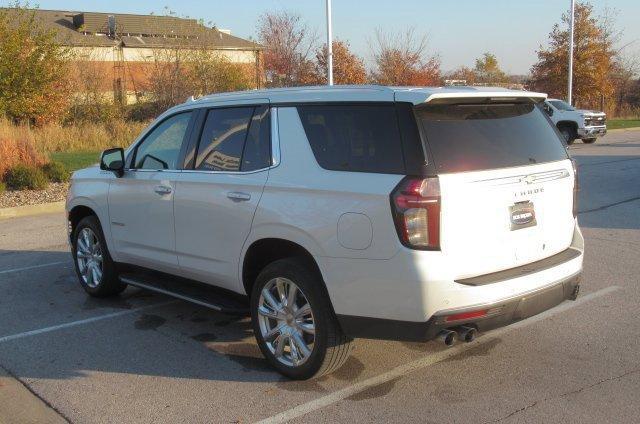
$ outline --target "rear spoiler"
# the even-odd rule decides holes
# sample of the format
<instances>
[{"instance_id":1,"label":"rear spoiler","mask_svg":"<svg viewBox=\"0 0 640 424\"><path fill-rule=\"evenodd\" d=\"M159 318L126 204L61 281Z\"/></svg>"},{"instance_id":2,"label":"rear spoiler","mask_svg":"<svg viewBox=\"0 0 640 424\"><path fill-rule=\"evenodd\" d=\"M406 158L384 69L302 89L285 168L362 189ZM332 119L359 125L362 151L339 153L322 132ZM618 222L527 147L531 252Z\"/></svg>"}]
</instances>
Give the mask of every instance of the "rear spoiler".
<instances>
[{"instance_id":1,"label":"rear spoiler","mask_svg":"<svg viewBox=\"0 0 640 424\"><path fill-rule=\"evenodd\" d=\"M527 101L535 103L543 102L547 98L547 94L543 93L511 90L495 90L497 91L483 90L474 91L468 90L452 91L444 90L439 92L416 90L408 90L404 91L395 91L395 101L400 102L409 102L418 105L430 103L434 104L451 103L455 103L466 100L493 102L503 102L512 100L519 101Z\"/></svg>"}]
</instances>

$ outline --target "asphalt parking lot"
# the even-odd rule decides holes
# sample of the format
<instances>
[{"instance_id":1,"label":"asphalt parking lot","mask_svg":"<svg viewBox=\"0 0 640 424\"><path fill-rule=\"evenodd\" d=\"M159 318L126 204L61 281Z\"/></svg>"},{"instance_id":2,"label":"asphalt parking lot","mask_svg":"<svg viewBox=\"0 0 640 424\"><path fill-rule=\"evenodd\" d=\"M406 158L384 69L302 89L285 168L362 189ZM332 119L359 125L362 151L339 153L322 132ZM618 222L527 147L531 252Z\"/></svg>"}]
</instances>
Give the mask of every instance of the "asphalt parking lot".
<instances>
[{"instance_id":1,"label":"asphalt parking lot","mask_svg":"<svg viewBox=\"0 0 640 424\"><path fill-rule=\"evenodd\" d=\"M253 340L250 322L131 287L115 300L89 299L77 283L65 240L65 223L62 213L0 220L0 422L25 422L37 408L39 421L102 422L284 422L601 422L637 422L640 415L640 223L640 131L612 132L592 146L578 142L569 149L580 165L580 220L587 246L583 284L580 299L519 323L481 335L475 342L446 349L436 342L406 343L359 340L347 365L332 375L312 382L287 381L267 366Z\"/></svg>"}]
</instances>

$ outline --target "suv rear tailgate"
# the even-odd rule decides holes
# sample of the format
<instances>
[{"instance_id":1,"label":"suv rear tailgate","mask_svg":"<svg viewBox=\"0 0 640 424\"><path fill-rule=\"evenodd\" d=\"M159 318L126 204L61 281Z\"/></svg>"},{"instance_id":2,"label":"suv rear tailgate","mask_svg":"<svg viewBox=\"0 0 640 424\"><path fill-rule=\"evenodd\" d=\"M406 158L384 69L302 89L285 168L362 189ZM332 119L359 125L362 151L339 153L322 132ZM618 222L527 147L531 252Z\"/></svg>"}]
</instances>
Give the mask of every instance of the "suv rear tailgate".
<instances>
[{"instance_id":1,"label":"suv rear tailgate","mask_svg":"<svg viewBox=\"0 0 640 424\"><path fill-rule=\"evenodd\" d=\"M441 204L440 248L455 266L454 278L461 279L491 273L533 262L554 255L570 246L574 230L573 201L574 173L566 149L553 125L537 104L527 99L475 99L457 98L416 107L416 115L422 127L431 168L439 177Z\"/></svg>"},{"instance_id":2,"label":"suv rear tailgate","mask_svg":"<svg viewBox=\"0 0 640 424\"><path fill-rule=\"evenodd\" d=\"M441 249L456 265L454 278L465 278L490 273L536 261L555 254L570 247L574 229L574 219L572 213L572 199L573 183L571 162L567 160L545 164L497 170L439 175L442 201L441 218ZM520 211L533 212L533 217L526 216L517 223Z\"/></svg>"}]
</instances>

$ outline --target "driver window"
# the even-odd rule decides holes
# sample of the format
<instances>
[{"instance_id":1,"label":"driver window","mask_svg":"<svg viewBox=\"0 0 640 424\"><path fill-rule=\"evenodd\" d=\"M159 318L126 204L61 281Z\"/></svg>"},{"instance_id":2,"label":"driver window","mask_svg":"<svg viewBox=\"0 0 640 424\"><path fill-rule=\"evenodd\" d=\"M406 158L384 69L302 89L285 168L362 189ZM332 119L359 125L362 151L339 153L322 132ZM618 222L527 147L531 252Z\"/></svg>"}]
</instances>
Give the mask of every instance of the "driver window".
<instances>
[{"instance_id":1,"label":"driver window","mask_svg":"<svg viewBox=\"0 0 640 424\"><path fill-rule=\"evenodd\" d=\"M169 169L173 170L178 168L178 159L180 151L192 113L188 112L172 116L164 121L150 132L138 147L135 156L135 169L147 169L158 170Z\"/></svg>"}]
</instances>

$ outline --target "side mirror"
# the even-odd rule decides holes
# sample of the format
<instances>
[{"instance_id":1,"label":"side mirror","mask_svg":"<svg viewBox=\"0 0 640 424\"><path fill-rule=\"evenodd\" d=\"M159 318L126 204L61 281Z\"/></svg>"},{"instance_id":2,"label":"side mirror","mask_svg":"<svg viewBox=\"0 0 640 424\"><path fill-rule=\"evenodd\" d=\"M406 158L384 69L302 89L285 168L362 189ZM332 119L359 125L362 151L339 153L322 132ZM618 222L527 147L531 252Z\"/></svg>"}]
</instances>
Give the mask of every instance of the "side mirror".
<instances>
[{"instance_id":1,"label":"side mirror","mask_svg":"<svg viewBox=\"0 0 640 424\"><path fill-rule=\"evenodd\" d=\"M549 106L545 104L543 107L545 111L548 115L548 116L552 116L554 112L552 108Z\"/></svg>"},{"instance_id":2,"label":"side mirror","mask_svg":"<svg viewBox=\"0 0 640 424\"><path fill-rule=\"evenodd\" d=\"M100 170L105 170L112 171L118 177L122 177L124 174L124 152L123 148L112 148L104 151L101 156L100 165Z\"/></svg>"}]
</instances>

